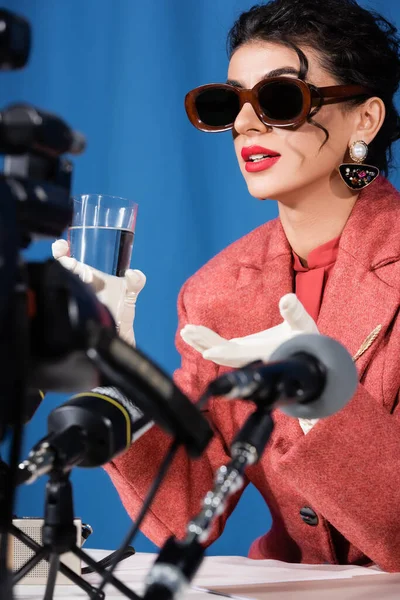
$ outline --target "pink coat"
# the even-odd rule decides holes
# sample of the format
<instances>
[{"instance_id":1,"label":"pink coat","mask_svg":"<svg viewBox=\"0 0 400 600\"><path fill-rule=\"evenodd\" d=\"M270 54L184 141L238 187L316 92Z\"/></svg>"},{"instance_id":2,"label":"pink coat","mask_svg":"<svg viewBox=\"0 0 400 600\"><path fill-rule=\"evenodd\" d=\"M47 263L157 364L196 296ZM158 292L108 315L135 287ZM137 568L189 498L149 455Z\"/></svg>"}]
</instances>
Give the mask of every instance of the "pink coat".
<instances>
[{"instance_id":1,"label":"pink coat","mask_svg":"<svg viewBox=\"0 0 400 600\"><path fill-rule=\"evenodd\" d=\"M248 470L248 479L260 491L271 512L273 522L271 530L253 543L248 556L255 558L272 558L290 562L315 563L366 564L373 562L388 571L400 570L400 410L398 406L400 377L400 194L381 176L377 181L361 193L343 232L337 261L326 288L318 321L319 331L342 342L356 359L360 382L355 397L338 413L321 421L305 436L297 420L274 411L275 429L261 462ZM243 336L277 325L281 321L277 302L285 294L294 290L291 251L278 218L261 226L222 251L185 283L178 298L179 330L187 323L206 325L227 338ZM217 433L203 457L192 463L181 450L143 526L143 533L160 546L171 533L182 537L189 518L198 512L203 495L211 487L216 469L230 459L227 450L235 433L254 407L249 403L219 399L210 401L209 415ZM154 427L120 457L106 467L129 514L134 519L169 442L168 436ZM178 332L176 341L183 363L175 374L175 381L191 398L197 398L212 379L228 369L214 365L184 343ZM216 525L211 542L222 532L226 515ZM311 519L304 519L299 511L311 508ZM234 497L229 512L233 511L236 501Z\"/></svg>"}]
</instances>

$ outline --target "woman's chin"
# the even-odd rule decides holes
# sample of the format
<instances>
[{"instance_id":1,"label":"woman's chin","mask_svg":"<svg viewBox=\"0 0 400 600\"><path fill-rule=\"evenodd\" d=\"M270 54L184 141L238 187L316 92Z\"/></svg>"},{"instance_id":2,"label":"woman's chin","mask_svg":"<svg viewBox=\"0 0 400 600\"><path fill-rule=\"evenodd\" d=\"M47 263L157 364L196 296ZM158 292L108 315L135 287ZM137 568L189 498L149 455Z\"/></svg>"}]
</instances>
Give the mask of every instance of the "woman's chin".
<instances>
[{"instance_id":1,"label":"woman's chin","mask_svg":"<svg viewBox=\"0 0 400 600\"><path fill-rule=\"evenodd\" d=\"M260 181L247 181L247 185L249 194L258 200L277 199L277 195L282 192L282 187L278 183L274 184L274 182L268 182L268 183Z\"/></svg>"},{"instance_id":2,"label":"woman's chin","mask_svg":"<svg viewBox=\"0 0 400 600\"><path fill-rule=\"evenodd\" d=\"M305 186L314 184L314 179L307 181L307 179L301 178L288 177L284 174L272 175L272 173L265 177L246 177L246 182L249 194L255 198L261 200L266 200L266 199L279 201L282 200L286 201L294 196L296 199L298 192Z\"/></svg>"}]
</instances>

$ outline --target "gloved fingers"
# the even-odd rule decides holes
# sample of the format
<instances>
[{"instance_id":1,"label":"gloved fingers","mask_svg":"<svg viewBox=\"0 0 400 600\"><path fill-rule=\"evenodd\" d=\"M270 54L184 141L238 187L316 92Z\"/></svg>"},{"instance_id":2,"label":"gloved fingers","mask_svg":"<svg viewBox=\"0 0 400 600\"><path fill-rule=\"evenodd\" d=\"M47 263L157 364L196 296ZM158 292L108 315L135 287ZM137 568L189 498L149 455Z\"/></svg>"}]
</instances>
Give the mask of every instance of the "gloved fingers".
<instances>
[{"instance_id":1,"label":"gloved fingers","mask_svg":"<svg viewBox=\"0 0 400 600\"><path fill-rule=\"evenodd\" d=\"M96 294L103 291L106 285L105 279L103 279L107 276L103 273L86 265L84 265L85 267L91 271L91 279L90 284L93 290ZM79 263L82 264L84 263Z\"/></svg>"},{"instance_id":2,"label":"gloved fingers","mask_svg":"<svg viewBox=\"0 0 400 600\"><path fill-rule=\"evenodd\" d=\"M74 258L67 256L61 256L58 260L62 266L73 273L77 275L84 281L87 283L91 283L93 277L91 268L79 262Z\"/></svg>"},{"instance_id":3,"label":"gloved fingers","mask_svg":"<svg viewBox=\"0 0 400 600\"><path fill-rule=\"evenodd\" d=\"M96 273L96 271L89 266L82 263L71 257L65 256L61 256L58 260L63 267L75 274L86 284L90 284L92 288L96 293L101 291L104 288L105 284L104 280Z\"/></svg>"},{"instance_id":4,"label":"gloved fingers","mask_svg":"<svg viewBox=\"0 0 400 600\"><path fill-rule=\"evenodd\" d=\"M307 312L302 304L295 294L291 293L292 294L287 294L280 299L279 304L279 309L282 317L289 326L291 330L312 333L318 333L318 329L316 323Z\"/></svg>"},{"instance_id":5,"label":"gloved fingers","mask_svg":"<svg viewBox=\"0 0 400 600\"><path fill-rule=\"evenodd\" d=\"M131 345L135 345L135 340L133 330L133 325L135 314L135 308L138 295L143 288L146 282L146 277L140 270L127 270L124 277L125 279L125 288L121 289L120 292L122 296L119 310L117 310L119 331L120 336Z\"/></svg>"},{"instance_id":6,"label":"gloved fingers","mask_svg":"<svg viewBox=\"0 0 400 600\"><path fill-rule=\"evenodd\" d=\"M142 271L136 269L134 270L129 269L125 272L126 288L126 293L132 301L136 302L137 297L141 291L144 287L146 282L146 277Z\"/></svg>"},{"instance_id":7,"label":"gloved fingers","mask_svg":"<svg viewBox=\"0 0 400 600\"><path fill-rule=\"evenodd\" d=\"M262 357L258 356L254 357L250 356L248 352L244 351L244 348L231 343L232 344L226 344L215 346L207 350L202 353L204 359L209 360L219 365L237 368L244 366L253 361ZM260 349L260 355L262 352Z\"/></svg>"},{"instance_id":8,"label":"gloved fingers","mask_svg":"<svg viewBox=\"0 0 400 600\"><path fill-rule=\"evenodd\" d=\"M135 340L133 330L133 326L135 314L135 303L131 304L127 303L127 299L126 295L122 303L118 312L117 323L119 336L130 344L134 346Z\"/></svg>"},{"instance_id":9,"label":"gloved fingers","mask_svg":"<svg viewBox=\"0 0 400 600\"><path fill-rule=\"evenodd\" d=\"M58 260L62 266L80 277L82 281L90 285L96 293L101 291L104 289L105 283L103 278L101 272L94 269L89 266L84 264L69 256L69 244L66 240L58 239L52 245L52 253L54 258Z\"/></svg>"},{"instance_id":10,"label":"gloved fingers","mask_svg":"<svg viewBox=\"0 0 400 600\"><path fill-rule=\"evenodd\" d=\"M241 345L250 347L255 345L264 344L269 344L276 339L281 339L284 334L285 334L288 327L285 323L281 323L281 324L265 330L247 336L236 338L232 338L231 341Z\"/></svg>"},{"instance_id":11,"label":"gloved fingers","mask_svg":"<svg viewBox=\"0 0 400 600\"><path fill-rule=\"evenodd\" d=\"M206 350L218 344L229 344L229 341L219 335L210 329L200 325L187 324L180 332L181 336L186 343L201 353Z\"/></svg>"},{"instance_id":12,"label":"gloved fingers","mask_svg":"<svg viewBox=\"0 0 400 600\"><path fill-rule=\"evenodd\" d=\"M64 256L68 256L69 252L69 245L67 241L63 239L60 239L55 241L52 245L52 253L54 258L57 259Z\"/></svg>"}]
</instances>

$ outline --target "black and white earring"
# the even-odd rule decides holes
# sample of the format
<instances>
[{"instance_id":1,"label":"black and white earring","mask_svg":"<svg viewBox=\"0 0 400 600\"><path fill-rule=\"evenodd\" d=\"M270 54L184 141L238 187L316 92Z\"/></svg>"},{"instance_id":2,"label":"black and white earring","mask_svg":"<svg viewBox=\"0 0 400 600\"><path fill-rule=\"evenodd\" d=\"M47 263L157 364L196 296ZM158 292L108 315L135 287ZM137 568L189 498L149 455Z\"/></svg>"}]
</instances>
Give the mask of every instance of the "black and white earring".
<instances>
[{"instance_id":1,"label":"black and white earring","mask_svg":"<svg viewBox=\"0 0 400 600\"><path fill-rule=\"evenodd\" d=\"M368 153L368 146L364 141L360 140L351 144L349 150L350 156L354 163L344 163L339 166L339 172L342 179L349 188L353 190L360 190L371 184L379 175L379 169L374 166L364 164L363 162L366 158Z\"/></svg>"}]
</instances>

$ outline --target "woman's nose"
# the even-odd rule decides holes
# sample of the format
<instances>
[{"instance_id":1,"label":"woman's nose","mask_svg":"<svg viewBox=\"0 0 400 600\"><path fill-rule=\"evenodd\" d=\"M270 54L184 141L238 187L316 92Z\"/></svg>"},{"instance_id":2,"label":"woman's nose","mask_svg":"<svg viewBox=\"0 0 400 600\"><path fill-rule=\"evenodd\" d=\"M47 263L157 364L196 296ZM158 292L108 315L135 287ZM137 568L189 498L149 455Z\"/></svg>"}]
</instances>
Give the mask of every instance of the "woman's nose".
<instances>
[{"instance_id":1,"label":"woman's nose","mask_svg":"<svg viewBox=\"0 0 400 600\"><path fill-rule=\"evenodd\" d=\"M242 107L238 115L235 120L234 125L234 130L239 134L247 134L251 132L258 133L265 133L271 129L270 127L266 125L260 120L255 111L252 105L247 101Z\"/></svg>"}]
</instances>

